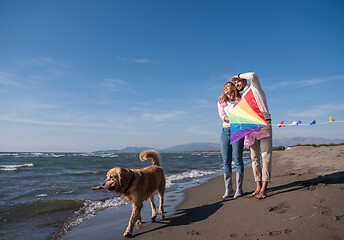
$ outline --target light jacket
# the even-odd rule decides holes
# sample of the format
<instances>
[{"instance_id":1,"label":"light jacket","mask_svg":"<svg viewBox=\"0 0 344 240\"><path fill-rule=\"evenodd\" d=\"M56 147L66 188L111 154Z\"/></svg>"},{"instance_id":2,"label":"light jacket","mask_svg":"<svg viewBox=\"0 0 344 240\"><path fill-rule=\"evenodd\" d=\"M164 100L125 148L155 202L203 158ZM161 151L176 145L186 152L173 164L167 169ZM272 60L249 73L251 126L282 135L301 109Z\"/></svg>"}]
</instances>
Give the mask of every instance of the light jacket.
<instances>
[{"instance_id":1,"label":"light jacket","mask_svg":"<svg viewBox=\"0 0 344 240\"><path fill-rule=\"evenodd\" d=\"M246 73L240 74L240 78L249 80L251 84L252 85L246 85L242 92L242 97L244 97L246 93L247 93L249 89L252 89L252 92L256 100L258 106L263 115L268 122L269 124L271 121L270 114L268 108L266 97L264 92L260 84L259 79L255 73L253 72L250 72ZM247 147L253 145L255 141L255 138L259 140L270 136L270 132L271 126L267 126L260 130L261 131L254 132L246 136L245 137L244 145Z\"/></svg>"}]
</instances>

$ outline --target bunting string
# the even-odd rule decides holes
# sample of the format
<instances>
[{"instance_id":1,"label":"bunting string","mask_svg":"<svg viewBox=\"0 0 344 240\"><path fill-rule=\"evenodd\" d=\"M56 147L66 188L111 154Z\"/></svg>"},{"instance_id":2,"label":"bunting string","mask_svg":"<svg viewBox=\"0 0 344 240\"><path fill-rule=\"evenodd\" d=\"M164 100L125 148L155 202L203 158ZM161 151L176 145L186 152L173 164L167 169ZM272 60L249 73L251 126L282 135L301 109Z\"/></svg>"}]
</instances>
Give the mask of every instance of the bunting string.
<instances>
[{"instance_id":1,"label":"bunting string","mask_svg":"<svg viewBox=\"0 0 344 240\"><path fill-rule=\"evenodd\" d=\"M301 122L303 121L293 121L292 123L288 124L287 125L284 121L280 121L282 122L278 124L270 124L270 126L275 126L281 128L281 127L294 126L301 126L318 125L329 124L338 123L342 123L344 122L343 120L337 121L331 117L329 117L329 121L327 122L318 122L315 120L308 124L304 123Z\"/></svg>"}]
</instances>

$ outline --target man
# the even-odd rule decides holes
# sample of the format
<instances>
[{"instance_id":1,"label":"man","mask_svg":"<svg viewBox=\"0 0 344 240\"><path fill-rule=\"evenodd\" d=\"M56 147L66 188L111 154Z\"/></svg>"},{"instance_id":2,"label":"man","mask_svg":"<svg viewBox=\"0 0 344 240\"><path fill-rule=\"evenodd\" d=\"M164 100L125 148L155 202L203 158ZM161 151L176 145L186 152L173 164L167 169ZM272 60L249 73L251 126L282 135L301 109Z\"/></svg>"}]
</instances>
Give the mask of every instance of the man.
<instances>
[{"instance_id":1,"label":"man","mask_svg":"<svg viewBox=\"0 0 344 240\"><path fill-rule=\"evenodd\" d=\"M255 196L259 199L266 198L267 187L271 177L272 153L272 139L271 120L264 91L261 86L258 78L256 74L252 72L248 72L234 76L232 80L235 84L238 90L242 93L243 98L250 88L251 89L255 98L259 108L269 125L245 137L245 146L250 146L252 166L254 176L257 186L255 191L250 195ZM219 102L224 102L224 97L222 94L219 98ZM262 155L262 165L261 167L260 160L260 155ZM247 84L248 79L251 83L251 85Z\"/></svg>"}]
</instances>

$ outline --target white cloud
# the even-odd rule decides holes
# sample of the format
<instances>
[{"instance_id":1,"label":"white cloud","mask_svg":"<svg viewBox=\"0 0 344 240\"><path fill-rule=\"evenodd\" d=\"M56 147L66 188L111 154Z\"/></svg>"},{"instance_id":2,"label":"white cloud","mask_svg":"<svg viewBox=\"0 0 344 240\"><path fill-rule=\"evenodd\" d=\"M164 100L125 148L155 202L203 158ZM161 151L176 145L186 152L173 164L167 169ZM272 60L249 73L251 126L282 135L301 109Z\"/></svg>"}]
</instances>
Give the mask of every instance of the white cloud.
<instances>
[{"instance_id":1,"label":"white cloud","mask_svg":"<svg viewBox=\"0 0 344 240\"><path fill-rule=\"evenodd\" d=\"M35 66L42 67L54 67L65 68L69 65L68 64L61 62L57 61L54 59L50 57L42 56L43 57L31 58L29 59L24 61L24 64L31 67Z\"/></svg>"},{"instance_id":2,"label":"white cloud","mask_svg":"<svg viewBox=\"0 0 344 240\"><path fill-rule=\"evenodd\" d=\"M317 85L328 81L335 80L344 79L344 75L340 75L338 76L334 76L323 78L312 79L296 81L284 81L277 83L273 85L267 86L267 89L272 90L283 88L287 88L294 87L294 88L310 86Z\"/></svg>"},{"instance_id":3,"label":"white cloud","mask_svg":"<svg viewBox=\"0 0 344 240\"><path fill-rule=\"evenodd\" d=\"M192 100L196 104L192 107L197 109L202 108L202 109L206 108L210 108L213 109L215 105L216 108L216 102L214 103L202 98L196 98Z\"/></svg>"},{"instance_id":4,"label":"white cloud","mask_svg":"<svg viewBox=\"0 0 344 240\"><path fill-rule=\"evenodd\" d=\"M176 112L166 113L145 113L144 112L143 117L150 119L153 119L155 121L164 121L170 119L175 118L180 115L185 113L180 111L174 111Z\"/></svg>"},{"instance_id":5,"label":"white cloud","mask_svg":"<svg viewBox=\"0 0 344 240\"><path fill-rule=\"evenodd\" d=\"M22 118L14 116L8 115L2 115L1 117L0 115L0 120L12 122L27 123L32 124L45 125L62 126L76 126L79 125L75 123L61 122L45 121L32 119L26 118Z\"/></svg>"},{"instance_id":6,"label":"white cloud","mask_svg":"<svg viewBox=\"0 0 344 240\"><path fill-rule=\"evenodd\" d=\"M117 79L113 79L109 78L110 79L105 79L99 83L98 83L97 87L98 87L113 91L118 91L123 87L128 85L128 83L122 80Z\"/></svg>"},{"instance_id":7,"label":"white cloud","mask_svg":"<svg viewBox=\"0 0 344 240\"><path fill-rule=\"evenodd\" d=\"M308 109L300 112L301 111L290 111L288 114L288 115L298 117L319 117L329 116L330 114L334 114L339 111L340 112L342 112L344 109L344 104L324 104L322 105L318 105L309 107Z\"/></svg>"},{"instance_id":8,"label":"white cloud","mask_svg":"<svg viewBox=\"0 0 344 240\"><path fill-rule=\"evenodd\" d=\"M198 125L195 125L191 126L184 131L195 135L203 135L210 136L214 134L215 133L208 130L207 131L207 127L206 129L205 126Z\"/></svg>"},{"instance_id":9,"label":"white cloud","mask_svg":"<svg viewBox=\"0 0 344 240\"><path fill-rule=\"evenodd\" d=\"M198 98L200 99L197 99L194 101L200 104L208 104L210 103L206 100L202 98Z\"/></svg>"},{"instance_id":10,"label":"white cloud","mask_svg":"<svg viewBox=\"0 0 344 240\"><path fill-rule=\"evenodd\" d=\"M13 74L6 72L0 72L0 84L7 86L13 86L20 85L13 79L17 77Z\"/></svg>"},{"instance_id":11,"label":"white cloud","mask_svg":"<svg viewBox=\"0 0 344 240\"><path fill-rule=\"evenodd\" d=\"M37 77L42 78L42 74L48 74L49 76L53 76L57 77L62 76L69 74L66 70L67 69L69 65L67 63L61 62L50 57L42 56L43 57L30 58L23 61L22 60L22 65L26 68L36 72L30 74L30 75L34 75L37 79ZM39 75L38 76L37 71L39 71Z\"/></svg>"},{"instance_id":12,"label":"white cloud","mask_svg":"<svg viewBox=\"0 0 344 240\"><path fill-rule=\"evenodd\" d=\"M139 58L132 58L118 57L120 61L121 61L125 63L129 62L140 63L153 63L153 61L145 57Z\"/></svg>"},{"instance_id":13,"label":"white cloud","mask_svg":"<svg viewBox=\"0 0 344 240\"><path fill-rule=\"evenodd\" d=\"M153 62L149 59L144 57L145 58L142 58L134 59L135 62L140 63L151 63Z\"/></svg>"},{"instance_id":14,"label":"white cloud","mask_svg":"<svg viewBox=\"0 0 344 240\"><path fill-rule=\"evenodd\" d=\"M17 114L2 114L4 115L0 115L0 120L4 121L22 123L40 125L56 126L61 127L72 127L89 128L93 128L112 129L123 129L126 127L125 126L117 121L111 121L105 120L105 121L85 122L87 121L79 122L75 122L57 121L43 120L39 120L32 118L28 118L22 117Z\"/></svg>"},{"instance_id":15,"label":"white cloud","mask_svg":"<svg viewBox=\"0 0 344 240\"><path fill-rule=\"evenodd\" d=\"M14 106L18 106L22 108L20 109L34 109L38 110L53 109L58 108L58 106L51 104L35 102L36 101L23 101L21 102L13 103Z\"/></svg>"}]
</instances>

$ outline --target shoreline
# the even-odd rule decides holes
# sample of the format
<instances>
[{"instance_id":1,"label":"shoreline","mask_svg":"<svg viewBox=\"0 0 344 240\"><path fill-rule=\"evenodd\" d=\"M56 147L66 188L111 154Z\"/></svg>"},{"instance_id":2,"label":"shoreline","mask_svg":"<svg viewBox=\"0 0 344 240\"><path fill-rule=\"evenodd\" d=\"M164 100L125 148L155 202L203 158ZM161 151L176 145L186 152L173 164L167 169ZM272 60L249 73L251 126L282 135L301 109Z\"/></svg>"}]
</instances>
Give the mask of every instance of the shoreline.
<instances>
[{"instance_id":1,"label":"shoreline","mask_svg":"<svg viewBox=\"0 0 344 240\"><path fill-rule=\"evenodd\" d=\"M344 145L340 146L326 146L315 148L311 146L296 146L284 151L273 151L272 180L268 187L268 198L260 200L248 196L256 187L254 180L251 167L245 168L244 187L246 195L235 200L231 199L222 200L222 196L224 191L223 176L216 176L197 186L182 190L183 197L172 214L169 209L165 219L161 220L157 217L157 222L151 223L149 218L150 208L146 202L142 214L144 223L141 229L134 228L132 239L154 239L161 238L165 240L172 239L298 239L344 239ZM126 239L121 236L124 231L130 216L128 212L130 205L122 212L108 211L85 222L81 228L77 227L62 238L63 240L72 239ZM123 226L114 226L114 216L123 218ZM117 232L122 233L117 237ZM166 196L167 199L174 196ZM235 181L232 182L235 188ZM165 204L169 205L167 200Z\"/></svg>"},{"instance_id":2,"label":"shoreline","mask_svg":"<svg viewBox=\"0 0 344 240\"><path fill-rule=\"evenodd\" d=\"M101 235L103 240L108 239L114 240L125 239L122 235L127 226L133 208L129 202L128 204L117 207L106 209L97 213L95 217L89 219L74 227L65 234L57 234L53 239L70 240L92 240L99 237ZM177 207L185 200L185 192L189 189L203 184L213 178L217 177L220 173L215 173L185 184L181 184L174 190L166 192L165 195L164 208L166 217L173 216L176 212ZM142 221L142 228L147 226L152 223L150 219L151 213L151 208L148 200L144 201L144 206L141 211ZM158 206L159 199L156 193L155 196L155 202ZM137 232L137 228L135 227L133 232ZM106 229L108 228L112 230L108 232ZM159 220L159 215L156 219ZM62 235L62 237L58 236Z\"/></svg>"}]
</instances>

